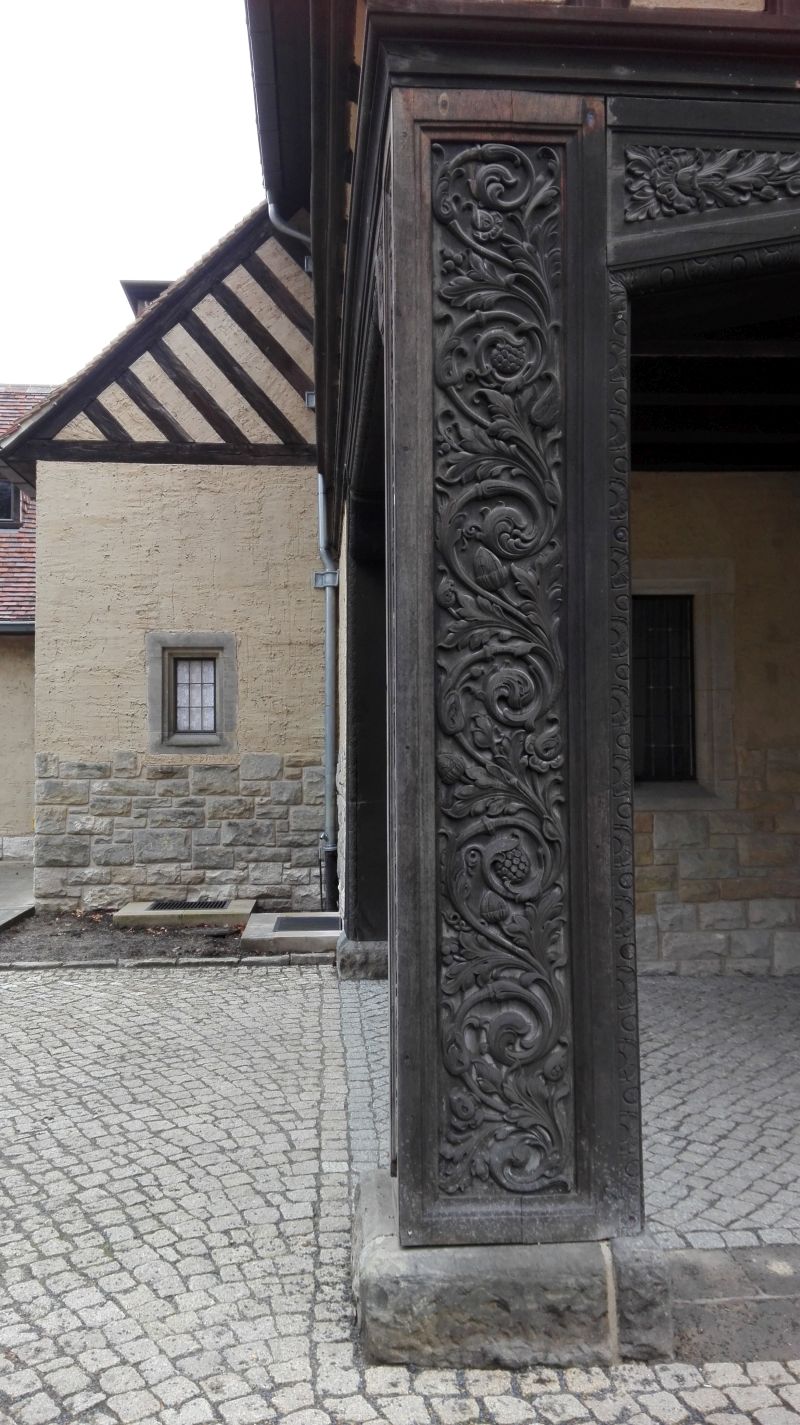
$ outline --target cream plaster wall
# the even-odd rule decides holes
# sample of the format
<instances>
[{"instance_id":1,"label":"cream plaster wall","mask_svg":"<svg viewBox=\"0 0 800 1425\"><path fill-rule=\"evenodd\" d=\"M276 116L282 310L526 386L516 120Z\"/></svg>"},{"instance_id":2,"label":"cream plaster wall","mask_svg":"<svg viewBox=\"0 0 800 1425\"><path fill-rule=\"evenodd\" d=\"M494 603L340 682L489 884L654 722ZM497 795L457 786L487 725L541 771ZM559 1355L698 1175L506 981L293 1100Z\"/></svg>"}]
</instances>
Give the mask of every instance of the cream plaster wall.
<instances>
[{"instance_id":1,"label":"cream plaster wall","mask_svg":"<svg viewBox=\"0 0 800 1425\"><path fill-rule=\"evenodd\" d=\"M631 550L634 561L664 559L725 559L733 562L735 590L734 665L734 717L736 745L745 748L800 747L800 624L795 613L800 601L800 562L797 545L800 528L800 476L792 474L758 475L653 475L634 476L631 506Z\"/></svg>"},{"instance_id":2,"label":"cream plaster wall","mask_svg":"<svg viewBox=\"0 0 800 1425\"><path fill-rule=\"evenodd\" d=\"M30 636L4 636L0 636L0 762L0 837L30 836L33 829L34 732L34 639Z\"/></svg>"},{"instance_id":3,"label":"cream plaster wall","mask_svg":"<svg viewBox=\"0 0 800 1425\"><path fill-rule=\"evenodd\" d=\"M249 753L281 751L319 758L322 742L322 599L311 587L316 560L316 473L308 467L177 467L45 462L38 466L37 667L36 745L50 754L81 759L106 756L116 747L144 752L147 746L145 659L145 633L150 630L217 630L236 634L238 671L237 749ZM181 757L173 748L171 762L210 760L209 755Z\"/></svg>"},{"instance_id":4,"label":"cream plaster wall","mask_svg":"<svg viewBox=\"0 0 800 1425\"><path fill-rule=\"evenodd\" d=\"M797 536L800 525L800 475L636 475L631 501L631 552L640 588L694 594L696 640L716 650L717 676L707 684L717 708L716 725L726 733L720 774L694 788L638 788L635 797L637 940L639 962L645 969L703 973L787 974L800 972L800 632L796 617L800 588ZM720 577L718 591L710 600L697 597L703 580L716 570Z\"/></svg>"}]
</instances>

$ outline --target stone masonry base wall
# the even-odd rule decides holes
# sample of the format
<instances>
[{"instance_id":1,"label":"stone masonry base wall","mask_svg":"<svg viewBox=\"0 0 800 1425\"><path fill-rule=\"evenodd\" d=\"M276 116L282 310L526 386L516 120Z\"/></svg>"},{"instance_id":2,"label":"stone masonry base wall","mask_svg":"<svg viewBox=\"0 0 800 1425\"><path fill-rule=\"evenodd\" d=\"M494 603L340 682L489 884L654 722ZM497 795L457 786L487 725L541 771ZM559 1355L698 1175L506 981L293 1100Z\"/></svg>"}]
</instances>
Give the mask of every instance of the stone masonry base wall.
<instances>
[{"instance_id":1,"label":"stone masonry base wall","mask_svg":"<svg viewBox=\"0 0 800 1425\"><path fill-rule=\"evenodd\" d=\"M256 897L277 909L318 909L318 851L324 801L323 770L310 759L298 755L248 754L212 764L188 765L121 751L102 761L69 761L42 751L36 757L35 895L38 909L115 909L129 900L212 892L219 897Z\"/></svg>"},{"instance_id":2,"label":"stone masonry base wall","mask_svg":"<svg viewBox=\"0 0 800 1425\"><path fill-rule=\"evenodd\" d=\"M737 807L719 809L635 811L635 837L638 964L641 972L703 974L716 973L777 974L800 973L800 750L739 751Z\"/></svg>"}]
</instances>

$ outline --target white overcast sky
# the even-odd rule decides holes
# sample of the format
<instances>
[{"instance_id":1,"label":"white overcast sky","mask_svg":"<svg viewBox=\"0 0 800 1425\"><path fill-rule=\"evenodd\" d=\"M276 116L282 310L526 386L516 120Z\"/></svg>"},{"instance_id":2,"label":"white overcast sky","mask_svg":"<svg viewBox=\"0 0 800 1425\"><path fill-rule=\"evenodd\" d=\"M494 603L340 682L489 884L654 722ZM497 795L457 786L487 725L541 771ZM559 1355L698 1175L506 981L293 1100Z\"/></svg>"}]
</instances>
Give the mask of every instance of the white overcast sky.
<instances>
[{"instance_id":1,"label":"white overcast sky","mask_svg":"<svg viewBox=\"0 0 800 1425\"><path fill-rule=\"evenodd\" d=\"M0 0L0 131L3 151L0 232L0 383L59 384L90 361L133 317L119 285L120 278L172 279L180 275L263 198L256 134L243 0Z\"/></svg>"}]
</instances>

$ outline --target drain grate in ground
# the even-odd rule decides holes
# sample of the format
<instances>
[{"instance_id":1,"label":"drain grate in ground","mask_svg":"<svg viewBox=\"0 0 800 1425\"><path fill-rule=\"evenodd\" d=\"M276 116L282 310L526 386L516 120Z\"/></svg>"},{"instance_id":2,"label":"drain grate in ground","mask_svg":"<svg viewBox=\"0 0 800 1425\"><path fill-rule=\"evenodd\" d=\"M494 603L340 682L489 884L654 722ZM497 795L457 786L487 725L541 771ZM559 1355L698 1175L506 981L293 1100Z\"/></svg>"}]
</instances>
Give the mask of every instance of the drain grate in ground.
<instances>
[{"instance_id":1,"label":"drain grate in ground","mask_svg":"<svg viewBox=\"0 0 800 1425\"><path fill-rule=\"evenodd\" d=\"M151 902L148 908L153 911L202 910L221 910L227 908L230 900L224 899L218 899L202 898L194 901L190 901L174 899L161 899Z\"/></svg>"},{"instance_id":2,"label":"drain grate in ground","mask_svg":"<svg viewBox=\"0 0 800 1425\"><path fill-rule=\"evenodd\" d=\"M276 917L273 929L274 933L297 931L339 932L341 926L341 921L338 914L284 914Z\"/></svg>"}]
</instances>

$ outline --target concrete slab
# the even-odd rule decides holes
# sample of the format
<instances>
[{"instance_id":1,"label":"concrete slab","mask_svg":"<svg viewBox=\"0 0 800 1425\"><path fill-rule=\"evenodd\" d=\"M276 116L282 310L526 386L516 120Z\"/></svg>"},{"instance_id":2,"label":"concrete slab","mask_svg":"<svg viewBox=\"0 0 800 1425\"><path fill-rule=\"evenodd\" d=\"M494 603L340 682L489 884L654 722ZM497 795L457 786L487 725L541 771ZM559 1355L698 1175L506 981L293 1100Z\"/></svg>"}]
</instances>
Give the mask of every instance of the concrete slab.
<instances>
[{"instance_id":1,"label":"concrete slab","mask_svg":"<svg viewBox=\"0 0 800 1425\"><path fill-rule=\"evenodd\" d=\"M0 865L0 931L34 912L33 877L33 866L31 862L16 860L1 860Z\"/></svg>"},{"instance_id":2,"label":"concrete slab","mask_svg":"<svg viewBox=\"0 0 800 1425\"><path fill-rule=\"evenodd\" d=\"M230 900L224 909L211 909L204 907L193 908L189 905L175 910L151 910L152 901L128 903L113 915L111 924L121 927L154 927L176 928L196 925L235 926L247 922L252 913L255 899Z\"/></svg>"},{"instance_id":3,"label":"concrete slab","mask_svg":"<svg viewBox=\"0 0 800 1425\"><path fill-rule=\"evenodd\" d=\"M319 930L309 929L306 924L312 917L307 913L303 914L304 929L295 930L284 928L276 929L276 920L284 924L292 919L288 913L254 913L250 918L242 936L242 950L244 954L251 955L259 951L266 955L288 954L297 957L324 954L326 958L334 955L341 928Z\"/></svg>"}]
</instances>

